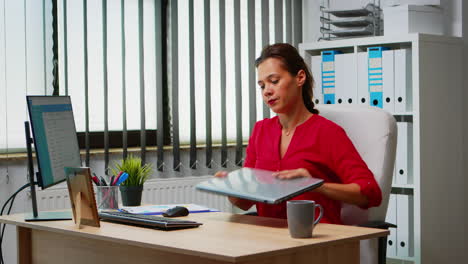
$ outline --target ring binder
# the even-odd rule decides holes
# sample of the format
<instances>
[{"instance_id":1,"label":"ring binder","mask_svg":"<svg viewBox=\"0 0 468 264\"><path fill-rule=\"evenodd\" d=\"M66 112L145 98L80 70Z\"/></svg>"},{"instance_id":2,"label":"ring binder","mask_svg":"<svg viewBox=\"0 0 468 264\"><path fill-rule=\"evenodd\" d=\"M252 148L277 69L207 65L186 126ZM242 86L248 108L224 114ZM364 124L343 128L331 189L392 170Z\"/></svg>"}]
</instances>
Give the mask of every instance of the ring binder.
<instances>
[{"instance_id":1,"label":"ring binder","mask_svg":"<svg viewBox=\"0 0 468 264\"><path fill-rule=\"evenodd\" d=\"M335 104L335 54L341 54L341 51L335 50L321 52L322 58L322 92L324 99L324 104Z\"/></svg>"}]
</instances>

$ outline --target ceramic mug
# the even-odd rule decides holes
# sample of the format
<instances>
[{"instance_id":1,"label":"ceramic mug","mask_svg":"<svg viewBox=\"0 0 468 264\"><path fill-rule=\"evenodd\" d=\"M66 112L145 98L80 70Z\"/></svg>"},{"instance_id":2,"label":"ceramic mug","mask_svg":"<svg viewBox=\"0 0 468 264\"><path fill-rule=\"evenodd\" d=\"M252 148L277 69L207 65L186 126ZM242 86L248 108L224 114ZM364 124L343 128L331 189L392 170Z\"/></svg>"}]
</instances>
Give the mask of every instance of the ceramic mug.
<instances>
[{"instance_id":1,"label":"ceramic mug","mask_svg":"<svg viewBox=\"0 0 468 264\"><path fill-rule=\"evenodd\" d=\"M292 200L287 202L287 215L288 227L291 237L296 238L308 238L312 237L312 234L315 223L316 224L320 221L323 215L323 209L321 205L314 202L316 201L308 200ZM318 206L320 213L316 220L314 222L315 216L315 210Z\"/></svg>"}]
</instances>

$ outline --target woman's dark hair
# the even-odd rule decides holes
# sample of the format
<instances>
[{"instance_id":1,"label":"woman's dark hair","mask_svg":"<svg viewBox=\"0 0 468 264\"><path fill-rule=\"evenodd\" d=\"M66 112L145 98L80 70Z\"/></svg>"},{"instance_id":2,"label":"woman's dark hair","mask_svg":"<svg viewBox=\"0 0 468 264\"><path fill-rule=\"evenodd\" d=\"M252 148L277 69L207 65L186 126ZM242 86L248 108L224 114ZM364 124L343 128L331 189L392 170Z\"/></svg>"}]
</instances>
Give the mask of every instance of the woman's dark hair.
<instances>
[{"instance_id":1,"label":"woman's dark hair","mask_svg":"<svg viewBox=\"0 0 468 264\"><path fill-rule=\"evenodd\" d=\"M291 75L296 76L300 70L304 71L306 75L306 79L304 84L302 88L302 93L303 101L308 111L314 114L318 114L320 112L314 108L315 106L313 102L313 86L314 80L303 58L299 54L296 48L290 44L284 43L278 43L264 47L261 53L260 57L257 58L255 63L257 68L263 61L269 58L274 58L278 59L282 62L283 66Z\"/></svg>"}]
</instances>

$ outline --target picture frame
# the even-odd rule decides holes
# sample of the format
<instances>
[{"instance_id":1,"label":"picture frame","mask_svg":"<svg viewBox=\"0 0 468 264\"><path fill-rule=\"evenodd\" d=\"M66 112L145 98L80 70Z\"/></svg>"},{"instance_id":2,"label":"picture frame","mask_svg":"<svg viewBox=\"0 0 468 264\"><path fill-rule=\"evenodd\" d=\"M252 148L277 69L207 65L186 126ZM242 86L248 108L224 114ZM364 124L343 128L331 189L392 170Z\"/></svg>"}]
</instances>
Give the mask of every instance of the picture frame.
<instances>
[{"instance_id":1,"label":"picture frame","mask_svg":"<svg viewBox=\"0 0 468 264\"><path fill-rule=\"evenodd\" d=\"M91 177L91 171L89 167L64 167L71 204L73 214L73 218L78 228L82 228L82 225L96 227L100 227L100 221L97 209L96 202Z\"/></svg>"}]
</instances>

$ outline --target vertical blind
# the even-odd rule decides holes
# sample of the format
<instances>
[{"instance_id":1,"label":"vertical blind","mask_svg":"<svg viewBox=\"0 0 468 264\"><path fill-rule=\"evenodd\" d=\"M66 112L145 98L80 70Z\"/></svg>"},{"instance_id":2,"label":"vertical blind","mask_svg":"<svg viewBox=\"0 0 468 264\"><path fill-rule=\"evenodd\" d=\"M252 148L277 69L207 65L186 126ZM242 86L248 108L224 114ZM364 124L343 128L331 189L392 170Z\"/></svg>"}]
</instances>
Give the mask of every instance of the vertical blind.
<instances>
[{"instance_id":1,"label":"vertical blind","mask_svg":"<svg viewBox=\"0 0 468 264\"><path fill-rule=\"evenodd\" d=\"M278 42L288 42L296 46L302 40L301 9L302 1L268 0L247 1L237 0L203 1L170 1L171 13L170 38L171 54L172 107L173 159L174 169L178 170L182 166L193 168L197 166L197 157L203 154L197 152L196 144L205 144L205 166L210 167L213 162L226 166L228 162L241 166L243 162L243 148L256 121L273 114L263 103L256 81L255 59L266 44ZM182 164L180 156L180 145L190 144L190 160L188 164ZM221 144L221 157L212 158L211 152L213 144ZM227 151L228 143L232 143L236 149L234 160L228 160ZM193 48L196 56L192 56Z\"/></svg>"},{"instance_id":2,"label":"vertical blind","mask_svg":"<svg viewBox=\"0 0 468 264\"><path fill-rule=\"evenodd\" d=\"M264 105L256 81L255 59L266 44L278 42L288 42L296 46L302 39L302 1L282 0L221 0L217 1L171 0L86 0L76 1L58 0L58 8L55 15L58 20L59 85L59 94L70 95L72 99L77 130L85 133L87 153L85 163L89 165L89 134L94 131L104 132L105 168L109 163L109 131L121 131L123 140L123 157L127 156L128 130L140 130L141 157L145 162L148 142L157 142L158 149L156 166L160 170L222 166L230 164L242 165L245 144L256 121L272 115L271 111ZM0 70L0 92L2 103L0 107L0 149L24 147L21 120L26 119L25 94L52 94L52 46L52 0L27 1L5 0L0 9ZM172 166L164 165L164 132L170 131L172 150ZM186 145L190 148L188 164L181 161L181 148ZM235 158L228 161L228 144L235 147ZM221 145L220 157L212 155L214 145ZM146 130L156 130L156 134L147 136ZM203 154L205 163L198 162ZM201 144L205 148L196 151ZM12 116L17 112L18 118Z\"/></svg>"},{"instance_id":3,"label":"vertical blind","mask_svg":"<svg viewBox=\"0 0 468 264\"><path fill-rule=\"evenodd\" d=\"M114 131L122 131L123 149L123 156L127 157L127 148L128 130L140 130L141 160L146 161L146 150L148 141L156 142L158 135L154 134L151 138L147 138L146 130L159 128L158 118L161 119L158 109L162 104L158 101L158 94L162 88L161 61L161 11L162 1L145 1L141 0L125 1L110 0L96 1L92 0L72 1L60 0L58 16L61 26L59 30L59 52L61 77L60 82L60 94L66 94L71 96L74 108L77 130L85 132L86 157L85 162L89 166L89 133L95 131L104 131L103 142L105 154L105 169L109 164L109 132Z\"/></svg>"},{"instance_id":4,"label":"vertical blind","mask_svg":"<svg viewBox=\"0 0 468 264\"><path fill-rule=\"evenodd\" d=\"M25 94L41 95L53 93L52 54L53 47L52 30L52 1L32 1L2 0L0 4L0 153L9 153L25 150L24 121L28 120Z\"/></svg>"}]
</instances>

